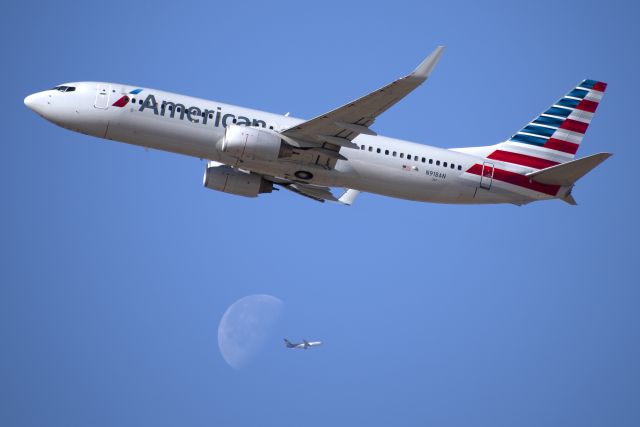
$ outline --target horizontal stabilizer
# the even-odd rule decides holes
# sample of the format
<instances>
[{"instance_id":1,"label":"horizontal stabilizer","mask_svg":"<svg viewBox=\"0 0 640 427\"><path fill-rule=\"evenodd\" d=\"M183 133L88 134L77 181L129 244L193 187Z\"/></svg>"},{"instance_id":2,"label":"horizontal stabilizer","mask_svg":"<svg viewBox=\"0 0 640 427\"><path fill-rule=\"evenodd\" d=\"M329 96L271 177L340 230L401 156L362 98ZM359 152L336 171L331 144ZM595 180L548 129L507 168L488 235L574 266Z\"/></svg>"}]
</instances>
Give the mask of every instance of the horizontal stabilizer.
<instances>
[{"instance_id":1,"label":"horizontal stabilizer","mask_svg":"<svg viewBox=\"0 0 640 427\"><path fill-rule=\"evenodd\" d=\"M546 168L526 175L530 179L543 184L553 185L570 186L574 184L579 179L612 155L612 153L599 153L589 156Z\"/></svg>"}]
</instances>

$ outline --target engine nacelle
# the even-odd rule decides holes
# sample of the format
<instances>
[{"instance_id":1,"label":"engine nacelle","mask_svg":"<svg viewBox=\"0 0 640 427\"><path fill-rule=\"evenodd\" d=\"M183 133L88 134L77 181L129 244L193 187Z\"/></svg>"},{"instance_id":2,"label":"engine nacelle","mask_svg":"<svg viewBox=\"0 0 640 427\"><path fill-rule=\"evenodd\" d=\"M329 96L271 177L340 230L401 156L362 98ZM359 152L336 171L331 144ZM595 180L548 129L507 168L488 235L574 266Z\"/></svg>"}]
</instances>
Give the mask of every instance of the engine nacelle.
<instances>
[{"instance_id":1,"label":"engine nacelle","mask_svg":"<svg viewBox=\"0 0 640 427\"><path fill-rule=\"evenodd\" d=\"M292 148L283 142L277 133L257 128L235 125L230 125L226 127L224 136L221 144L218 148L226 154L235 158L245 160L260 160L273 161L279 158L291 156Z\"/></svg>"},{"instance_id":2,"label":"engine nacelle","mask_svg":"<svg viewBox=\"0 0 640 427\"><path fill-rule=\"evenodd\" d=\"M261 175L248 172L243 172L226 165L221 164L214 162L209 162L204 174L203 183L206 188L237 195L248 197L256 197L262 193L270 193L273 189L273 183L264 179Z\"/></svg>"}]
</instances>

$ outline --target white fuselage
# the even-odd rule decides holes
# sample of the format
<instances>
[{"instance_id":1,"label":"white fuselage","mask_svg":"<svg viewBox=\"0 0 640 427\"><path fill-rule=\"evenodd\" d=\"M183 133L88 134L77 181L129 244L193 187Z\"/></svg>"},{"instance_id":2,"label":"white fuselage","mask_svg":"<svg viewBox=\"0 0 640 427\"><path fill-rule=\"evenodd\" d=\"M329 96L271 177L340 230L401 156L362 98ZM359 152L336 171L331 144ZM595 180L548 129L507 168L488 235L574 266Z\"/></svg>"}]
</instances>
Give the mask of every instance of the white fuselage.
<instances>
[{"instance_id":1,"label":"white fuselage","mask_svg":"<svg viewBox=\"0 0 640 427\"><path fill-rule=\"evenodd\" d=\"M524 203L535 200L554 198L553 196L493 180L493 167L521 174L532 169L485 159L481 156L379 136L361 135L352 141L361 149L344 148L339 152L349 160L338 160L333 168L315 164L313 154L299 150L294 157L273 161L239 161L220 151L216 145L223 137L226 126L235 123L280 131L301 123L301 119L150 89L111 83L81 82L68 84L76 89L72 92L49 90L31 95L25 99L25 104L48 120L67 129L98 137L224 163L260 174L297 181L296 171L310 172L314 178L304 181L311 184L332 187L343 187L410 200L444 203ZM475 165L485 165L490 172L480 176L467 172ZM113 105L125 95L130 99L122 106Z\"/></svg>"},{"instance_id":2,"label":"white fuselage","mask_svg":"<svg viewBox=\"0 0 640 427\"><path fill-rule=\"evenodd\" d=\"M320 346L323 343L319 341L314 341L316 342L311 342L295 344L290 347L290 348L299 349L308 349L308 348Z\"/></svg>"}]
</instances>

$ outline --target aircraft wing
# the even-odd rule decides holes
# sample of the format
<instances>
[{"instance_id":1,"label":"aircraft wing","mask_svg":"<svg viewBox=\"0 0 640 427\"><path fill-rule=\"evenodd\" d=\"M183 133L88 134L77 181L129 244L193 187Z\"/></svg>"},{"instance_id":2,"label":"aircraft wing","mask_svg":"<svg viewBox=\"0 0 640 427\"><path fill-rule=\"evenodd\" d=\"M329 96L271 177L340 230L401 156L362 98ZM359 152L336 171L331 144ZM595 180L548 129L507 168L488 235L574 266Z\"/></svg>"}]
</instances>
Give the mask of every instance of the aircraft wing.
<instances>
[{"instance_id":1,"label":"aircraft wing","mask_svg":"<svg viewBox=\"0 0 640 427\"><path fill-rule=\"evenodd\" d=\"M338 202L346 206L351 206L360 192L352 189L347 189L338 199L332 192L330 187L308 184L306 184L285 179L269 176L265 176L265 178L281 186L281 187L298 194L323 203L326 201Z\"/></svg>"},{"instance_id":2,"label":"aircraft wing","mask_svg":"<svg viewBox=\"0 0 640 427\"><path fill-rule=\"evenodd\" d=\"M444 50L444 46L439 46L410 74L395 81L371 93L338 108L295 126L280 132L285 136L311 143L317 146L321 150L332 151L337 153L341 147L357 148L357 144L350 142L360 134L377 135L370 127L378 116L402 99L425 81L430 75ZM336 158L343 158L339 154Z\"/></svg>"},{"instance_id":3,"label":"aircraft wing","mask_svg":"<svg viewBox=\"0 0 640 427\"><path fill-rule=\"evenodd\" d=\"M331 192L329 187L326 187L313 185L297 183L292 183L290 184L281 184L283 188L312 199L321 202L325 202L326 200L333 201L339 201Z\"/></svg>"}]
</instances>

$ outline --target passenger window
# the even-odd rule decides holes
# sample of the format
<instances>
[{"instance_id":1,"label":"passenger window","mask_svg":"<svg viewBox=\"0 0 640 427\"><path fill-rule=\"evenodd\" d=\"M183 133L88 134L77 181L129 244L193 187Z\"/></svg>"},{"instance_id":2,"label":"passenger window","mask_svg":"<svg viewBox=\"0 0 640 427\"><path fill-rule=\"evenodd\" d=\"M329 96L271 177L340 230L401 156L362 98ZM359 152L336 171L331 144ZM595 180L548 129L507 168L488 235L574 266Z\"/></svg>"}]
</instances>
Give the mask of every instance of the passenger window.
<instances>
[{"instance_id":1,"label":"passenger window","mask_svg":"<svg viewBox=\"0 0 640 427\"><path fill-rule=\"evenodd\" d=\"M424 157L421 158L422 163L425 163L426 162L426 158Z\"/></svg>"},{"instance_id":2,"label":"passenger window","mask_svg":"<svg viewBox=\"0 0 640 427\"><path fill-rule=\"evenodd\" d=\"M410 160L411 160L411 155L409 154L407 154L407 159Z\"/></svg>"},{"instance_id":3,"label":"passenger window","mask_svg":"<svg viewBox=\"0 0 640 427\"><path fill-rule=\"evenodd\" d=\"M372 152L373 147L371 146L369 146L368 149L369 152Z\"/></svg>"},{"instance_id":4,"label":"passenger window","mask_svg":"<svg viewBox=\"0 0 640 427\"><path fill-rule=\"evenodd\" d=\"M142 103L143 105L143 101L141 98L139 101L140 106Z\"/></svg>"},{"instance_id":5,"label":"passenger window","mask_svg":"<svg viewBox=\"0 0 640 427\"><path fill-rule=\"evenodd\" d=\"M433 164L433 159L429 159L428 163L431 164Z\"/></svg>"},{"instance_id":6,"label":"passenger window","mask_svg":"<svg viewBox=\"0 0 640 427\"><path fill-rule=\"evenodd\" d=\"M443 164L443 168L444 166L446 169L447 165L447 162L444 162Z\"/></svg>"},{"instance_id":7,"label":"passenger window","mask_svg":"<svg viewBox=\"0 0 640 427\"><path fill-rule=\"evenodd\" d=\"M361 145L361 150L364 150L365 149L365 145Z\"/></svg>"},{"instance_id":8,"label":"passenger window","mask_svg":"<svg viewBox=\"0 0 640 427\"><path fill-rule=\"evenodd\" d=\"M385 150L385 155L389 155L389 150Z\"/></svg>"},{"instance_id":9,"label":"passenger window","mask_svg":"<svg viewBox=\"0 0 640 427\"><path fill-rule=\"evenodd\" d=\"M376 151L378 152L376 153L381 153L381 149L379 148L378 147Z\"/></svg>"},{"instance_id":10,"label":"passenger window","mask_svg":"<svg viewBox=\"0 0 640 427\"><path fill-rule=\"evenodd\" d=\"M440 165L440 161L438 160L436 161L436 165L440 166L438 165Z\"/></svg>"},{"instance_id":11,"label":"passenger window","mask_svg":"<svg viewBox=\"0 0 640 427\"><path fill-rule=\"evenodd\" d=\"M213 114L211 114L213 113L209 114L209 119L213 119Z\"/></svg>"},{"instance_id":12,"label":"passenger window","mask_svg":"<svg viewBox=\"0 0 640 427\"><path fill-rule=\"evenodd\" d=\"M70 92L75 91L76 88L74 87L67 87L66 90L66 92Z\"/></svg>"},{"instance_id":13,"label":"passenger window","mask_svg":"<svg viewBox=\"0 0 640 427\"><path fill-rule=\"evenodd\" d=\"M462 169L461 165L458 165L458 170L461 170Z\"/></svg>"},{"instance_id":14,"label":"passenger window","mask_svg":"<svg viewBox=\"0 0 640 427\"><path fill-rule=\"evenodd\" d=\"M450 169L455 169L455 166L452 162L450 166L452 168Z\"/></svg>"},{"instance_id":15,"label":"passenger window","mask_svg":"<svg viewBox=\"0 0 640 427\"><path fill-rule=\"evenodd\" d=\"M404 153L400 153L400 158L404 158Z\"/></svg>"},{"instance_id":16,"label":"passenger window","mask_svg":"<svg viewBox=\"0 0 640 427\"><path fill-rule=\"evenodd\" d=\"M273 126L269 126L269 129L273 130L274 129Z\"/></svg>"},{"instance_id":17,"label":"passenger window","mask_svg":"<svg viewBox=\"0 0 640 427\"><path fill-rule=\"evenodd\" d=\"M393 151L392 155L394 156L392 157L396 157L397 153L398 152Z\"/></svg>"},{"instance_id":18,"label":"passenger window","mask_svg":"<svg viewBox=\"0 0 640 427\"><path fill-rule=\"evenodd\" d=\"M234 125L237 121L237 119L234 118L233 121Z\"/></svg>"},{"instance_id":19,"label":"passenger window","mask_svg":"<svg viewBox=\"0 0 640 427\"><path fill-rule=\"evenodd\" d=\"M176 110L176 112L180 112L181 111L180 107L177 107Z\"/></svg>"},{"instance_id":20,"label":"passenger window","mask_svg":"<svg viewBox=\"0 0 640 427\"><path fill-rule=\"evenodd\" d=\"M132 103L136 103L136 99L134 98L132 98Z\"/></svg>"}]
</instances>

